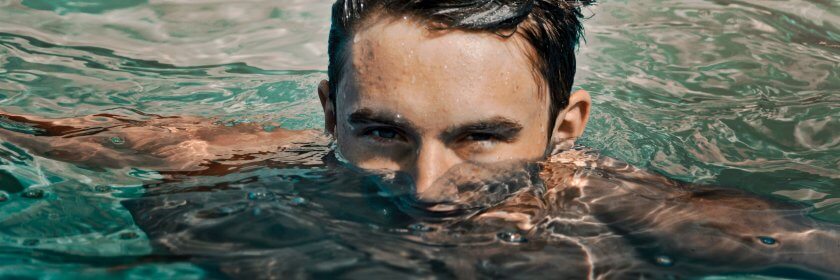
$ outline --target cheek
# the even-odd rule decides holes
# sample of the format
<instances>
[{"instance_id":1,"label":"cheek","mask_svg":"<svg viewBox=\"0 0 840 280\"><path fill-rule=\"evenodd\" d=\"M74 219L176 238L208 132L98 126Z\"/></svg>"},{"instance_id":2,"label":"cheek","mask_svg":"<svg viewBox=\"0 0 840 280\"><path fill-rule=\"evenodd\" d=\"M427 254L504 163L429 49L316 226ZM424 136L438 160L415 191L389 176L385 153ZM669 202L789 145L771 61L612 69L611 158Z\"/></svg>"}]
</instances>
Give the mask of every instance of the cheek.
<instances>
[{"instance_id":1,"label":"cheek","mask_svg":"<svg viewBox=\"0 0 840 280\"><path fill-rule=\"evenodd\" d=\"M336 127L336 140L337 148L342 157L354 165L359 166L359 163L364 161L366 154L364 150L365 146L363 143L359 143L361 139L359 139L353 135L351 128L347 126L345 121L339 121Z\"/></svg>"},{"instance_id":2,"label":"cheek","mask_svg":"<svg viewBox=\"0 0 840 280\"><path fill-rule=\"evenodd\" d=\"M546 132L548 130L539 129L535 129L534 132L524 136L519 140L519 144L517 146L517 152L521 154L526 159L541 159L545 156L545 152L548 145L548 142Z\"/></svg>"},{"instance_id":3,"label":"cheek","mask_svg":"<svg viewBox=\"0 0 840 280\"><path fill-rule=\"evenodd\" d=\"M548 130L547 118L539 118L535 123L545 125L537 125L529 127L523 130L521 138L517 139L518 141L516 148L522 155L528 159L543 159L548 145Z\"/></svg>"},{"instance_id":4,"label":"cheek","mask_svg":"<svg viewBox=\"0 0 840 280\"><path fill-rule=\"evenodd\" d=\"M473 161L486 163L508 161L517 161L524 160L529 161L542 159L545 152L545 147L544 143L537 143L537 141L523 141L521 142L504 144L504 147L500 147L493 153L477 153L472 158Z\"/></svg>"}]
</instances>

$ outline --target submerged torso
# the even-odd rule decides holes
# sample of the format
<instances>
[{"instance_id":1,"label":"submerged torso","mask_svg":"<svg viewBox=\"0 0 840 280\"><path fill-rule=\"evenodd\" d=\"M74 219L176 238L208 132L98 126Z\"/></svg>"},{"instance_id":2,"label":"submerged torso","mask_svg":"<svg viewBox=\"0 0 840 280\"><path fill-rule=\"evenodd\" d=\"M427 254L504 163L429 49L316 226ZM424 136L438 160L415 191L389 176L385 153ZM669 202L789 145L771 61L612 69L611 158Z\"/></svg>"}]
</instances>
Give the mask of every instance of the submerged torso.
<instances>
[{"instance_id":1,"label":"submerged torso","mask_svg":"<svg viewBox=\"0 0 840 280\"><path fill-rule=\"evenodd\" d=\"M370 277L409 277L437 276L463 278L486 277L529 278L550 275L571 275L594 277L643 277L696 276L722 272L813 275L836 272L838 261L818 252L822 248L839 246L836 231L811 230L814 223L803 216L803 209L762 199L739 191L686 184L639 169L586 148L562 152L536 165L537 174L518 165L506 170L494 165L470 166L467 173L452 172L450 181L460 185L463 211L443 213L424 210L426 206L382 189L377 176L348 169L331 155L328 142L285 148L287 158L310 153L325 155L325 161L294 172L286 167L254 176L184 187L184 182L148 186L145 198L123 202L161 250L219 269L220 273L236 277L283 275L365 278ZM786 259L790 254L814 254L803 260Z\"/></svg>"},{"instance_id":2,"label":"submerged torso","mask_svg":"<svg viewBox=\"0 0 840 280\"><path fill-rule=\"evenodd\" d=\"M188 261L223 276L268 278L273 275L293 275L305 277L461 277L524 277L554 275L637 277L693 276L724 273L757 273L823 276L838 273L840 259L831 256L840 246L837 227L808 219L803 209L730 189L681 183L580 147L554 155L542 162L466 163L454 167L439 181L459 191L451 206L440 207L412 199L411 186L397 180L385 182L382 175L358 170L334 155L331 139L316 131L267 131L256 125L224 126L205 119L156 117L145 120L133 120L117 115L51 120L5 115L2 120L9 129L0 130L0 136L34 153L87 168L128 168L143 180L141 195L130 195L121 203L154 245L149 257L138 258L132 266L151 261ZM60 196L81 190L82 181L70 180L52 185L52 192ZM9 229L31 228L26 219L41 212L32 211L3 223ZM97 206L93 200L70 206L66 200L48 200L45 205L86 209Z\"/></svg>"}]
</instances>

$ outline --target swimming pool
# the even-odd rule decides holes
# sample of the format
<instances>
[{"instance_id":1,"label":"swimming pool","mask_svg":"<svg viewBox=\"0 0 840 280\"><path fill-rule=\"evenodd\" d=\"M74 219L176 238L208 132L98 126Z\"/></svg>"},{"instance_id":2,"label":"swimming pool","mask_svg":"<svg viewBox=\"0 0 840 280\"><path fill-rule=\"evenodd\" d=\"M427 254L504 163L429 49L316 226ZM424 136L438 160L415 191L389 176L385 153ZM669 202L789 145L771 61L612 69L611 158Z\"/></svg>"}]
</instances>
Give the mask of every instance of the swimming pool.
<instances>
[{"instance_id":1,"label":"swimming pool","mask_svg":"<svg viewBox=\"0 0 840 280\"><path fill-rule=\"evenodd\" d=\"M811 217L840 224L840 111L837 92L840 87L840 8L832 1L605 1L588 11L587 38L579 53L577 86L593 93L594 113L582 143L603 153L680 180L724 186L813 205ZM363 178L349 177L320 165L306 165L307 158L321 156L328 147L319 146L275 156L278 166L245 169L223 177L201 176L174 182L155 182L161 174L141 169L90 169L34 155L6 141L0 148L0 176L5 199L0 205L0 276L79 278L166 277L199 278L237 274L229 270L307 273L311 276L419 275L458 276L459 253L440 253L435 245L408 243L401 237L428 231L423 225L394 223L395 211L386 201L358 194L367 184ZM319 128L323 122L315 92L316 83L326 76L326 39L329 26L329 1L292 1L88 1L0 0L0 106L4 111L51 117L67 117L109 112L143 117L133 110L160 115L193 115L217 118L221 126L253 122L294 129ZM149 194L176 203L182 199L202 202L192 213L152 212L146 220L174 222L163 239L183 251L170 253L153 250L146 232L138 227L128 208L143 208L141 197ZM575 252L545 251L544 255L574 257ZM508 257L538 270L539 264ZM352 241L350 245L337 241L336 235ZM349 211L346 205L370 205ZM488 268L503 262L488 259ZM391 262L372 261L382 255ZM664 270L671 259L661 259Z\"/></svg>"}]
</instances>

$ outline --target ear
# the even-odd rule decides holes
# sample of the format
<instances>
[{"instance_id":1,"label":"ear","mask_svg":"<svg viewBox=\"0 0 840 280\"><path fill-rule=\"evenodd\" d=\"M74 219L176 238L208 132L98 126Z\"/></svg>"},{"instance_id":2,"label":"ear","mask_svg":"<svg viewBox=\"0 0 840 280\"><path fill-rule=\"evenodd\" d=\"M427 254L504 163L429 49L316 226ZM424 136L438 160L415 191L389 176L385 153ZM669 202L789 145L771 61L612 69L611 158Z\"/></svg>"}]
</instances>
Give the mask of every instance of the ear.
<instances>
[{"instance_id":1,"label":"ear","mask_svg":"<svg viewBox=\"0 0 840 280\"><path fill-rule=\"evenodd\" d=\"M574 145L574 141L583 134L589 118L591 103L591 98L587 91L580 90L570 94L569 102L566 108L558 114L552 134L551 145L553 149L552 153L556 153L562 150L569 149Z\"/></svg>"},{"instance_id":2,"label":"ear","mask_svg":"<svg viewBox=\"0 0 840 280\"><path fill-rule=\"evenodd\" d=\"M318 86L318 95L324 112L325 120L325 131L329 134L334 135L335 132L336 118L334 105L334 101L330 99L330 88L328 80L322 80Z\"/></svg>"}]
</instances>

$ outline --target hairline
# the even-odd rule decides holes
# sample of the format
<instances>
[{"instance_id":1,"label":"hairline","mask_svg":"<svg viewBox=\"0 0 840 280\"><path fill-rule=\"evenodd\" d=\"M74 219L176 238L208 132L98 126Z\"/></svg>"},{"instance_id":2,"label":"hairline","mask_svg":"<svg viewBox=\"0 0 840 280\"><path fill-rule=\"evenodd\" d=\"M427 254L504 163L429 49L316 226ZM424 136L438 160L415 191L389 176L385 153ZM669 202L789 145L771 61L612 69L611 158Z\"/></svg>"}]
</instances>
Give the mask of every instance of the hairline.
<instances>
[{"instance_id":1,"label":"hairline","mask_svg":"<svg viewBox=\"0 0 840 280\"><path fill-rule=\"evenodd\" d=\"M355 37L359 31L368 28L377 23L388 18L392 20L406 19L411 20L429 30L444 32L458 31L472 33L490 33L506 40L514 40L513 44L522 52L530 64L531 72L537 88L538 98L549 98L548 110L552 111L553 101L551 95L551 87L541 68L543 63L536 48L530 41L527 34L525 25L534 25L529 16L523 22L516 26L514 31L509 35L487 30L476 30L454 27L436 28L432 25L439 24L431 19L421 18L410 14L391 11L380 7L370 11L371 15L364 18L355 25L348 28L346 39L337 50L336 54L339 65L339 79L335 81L328 81L331 85L329 94L334 106L337 106L337 91L347 86L346 80L354 69L353 64L349 62L353 56L352 48ZM549 119L555 117L549 111Z\"/></svg>"}]
</instances>

